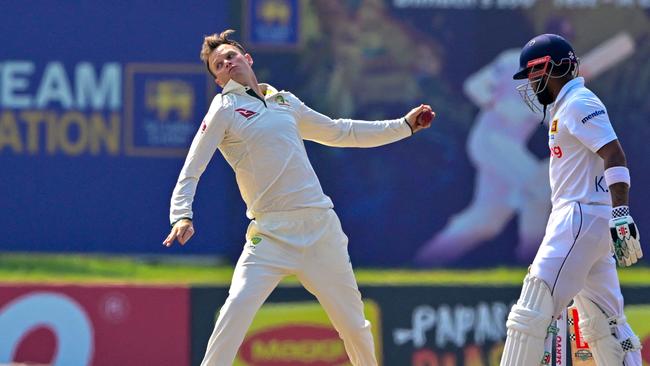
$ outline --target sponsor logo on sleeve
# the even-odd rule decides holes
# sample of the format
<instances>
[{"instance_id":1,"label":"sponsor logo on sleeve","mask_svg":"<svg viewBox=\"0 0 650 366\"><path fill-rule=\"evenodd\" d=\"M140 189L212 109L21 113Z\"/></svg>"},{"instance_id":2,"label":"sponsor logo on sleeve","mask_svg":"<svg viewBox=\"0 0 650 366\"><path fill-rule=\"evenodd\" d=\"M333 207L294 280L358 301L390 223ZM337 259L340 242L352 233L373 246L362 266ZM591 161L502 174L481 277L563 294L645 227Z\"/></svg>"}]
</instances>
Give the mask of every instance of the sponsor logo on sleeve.
<instances>
[{"instance_id":1,"label":"sponsor logo on sleeve","mask_svg":"<svg viewBox=\"0 0 650 366\"><path fill-rule=\"evenodd\" d=\"M598 116L607 114L606 113L605 110L598 110L584 117L581 121L584 124L588 121Z\"/></svg>"}]
</instances>

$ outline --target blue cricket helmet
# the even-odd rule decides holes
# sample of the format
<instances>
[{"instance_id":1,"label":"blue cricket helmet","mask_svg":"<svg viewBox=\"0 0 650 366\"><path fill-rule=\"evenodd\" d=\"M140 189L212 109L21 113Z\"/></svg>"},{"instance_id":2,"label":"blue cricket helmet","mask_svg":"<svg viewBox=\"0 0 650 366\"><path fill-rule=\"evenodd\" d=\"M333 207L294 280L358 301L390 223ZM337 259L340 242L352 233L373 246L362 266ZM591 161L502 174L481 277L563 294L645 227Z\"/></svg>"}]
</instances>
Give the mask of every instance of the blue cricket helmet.
<instances>
[{"instance_id":1,"label":"blue cricket helmet","mask_svg":"<svg viewBox=\"0 0 650 366\"><path fill-rule=\"evenodd\" d=\"M567 40L560 36L555 34L543 34L535 37L528 42L523 48L520 55L520 68L518 72L513 75L513 79L526 79L531 68L528 63L547 57L547 61L551 61L556 65L568 61L572 63L577 63L577 58L573 49Z\"/></svg>"}]
</instances>

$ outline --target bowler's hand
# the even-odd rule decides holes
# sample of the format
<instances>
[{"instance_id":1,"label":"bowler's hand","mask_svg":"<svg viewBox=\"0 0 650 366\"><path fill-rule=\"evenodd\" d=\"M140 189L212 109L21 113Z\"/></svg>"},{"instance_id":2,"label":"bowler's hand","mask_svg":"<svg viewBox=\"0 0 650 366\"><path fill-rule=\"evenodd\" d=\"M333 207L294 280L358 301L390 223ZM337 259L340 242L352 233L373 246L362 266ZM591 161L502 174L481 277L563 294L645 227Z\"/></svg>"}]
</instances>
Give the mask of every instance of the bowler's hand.
<instances>
[{"instance_id":1,"label":"bowler's hand","mask_svg":"<svg viewBox=\"0 0 650 366\"><path fill-rule=\"evenodd\" d=\"M624 267L630 266L638 261L643 255L640 243L640 235L634 221L630 215L628 206L619 206L612 209L612 218L610 221L610 231L612 239L611 245L619 266Z\"/></svg>"},{"instance_id":2,"label":"bowler's hand","mask_svg":"<svg viewBox=\"0 0 650 366\"><path fill-rule=\"evenodd\" d=\"M191 220L187 219L181 219L175 224L170 233L163 242L163 246L170 247L176 239L182 246L193 236L194 232L193 224Z\"/></svg>"},{"instance_id":3,"label":"bowler's hand","mask_svg":"<svg viewBox=\"0 0 650 366\"><path fill-rule=\"evenodd\" d=\"M430 128L432 119L435 118L435 112L432 111L431 106L422 104L420 106L412 109L405 117L405 119L412 129L413 133L415 133L423 129Z\"/></svg>"}]
</instances>

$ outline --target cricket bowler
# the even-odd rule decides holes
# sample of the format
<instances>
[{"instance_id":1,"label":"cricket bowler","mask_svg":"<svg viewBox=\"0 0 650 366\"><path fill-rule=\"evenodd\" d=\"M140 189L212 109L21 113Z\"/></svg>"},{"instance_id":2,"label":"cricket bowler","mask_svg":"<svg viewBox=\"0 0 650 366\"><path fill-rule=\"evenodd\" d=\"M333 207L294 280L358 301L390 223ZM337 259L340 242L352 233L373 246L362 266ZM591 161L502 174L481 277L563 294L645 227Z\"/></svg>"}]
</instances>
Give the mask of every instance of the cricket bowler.
<instances>
[{"instance_id":1,"label":"cricket bowler","mask_svg":"<svg viewBox=\"0 0 650 366\"><path fill-rule=\"evenodd\" d=\"M429 105L420 105L401 118L383 121L334 120L311 109L290 92L277 90L267 84L259 84L252 68L253 59L238 42L227 38L235 31L227 30L221 33L205 37L200 56L215 81L223 90L214 99L192 143L172 195L170 214L172 230L162 244L169 247L177 240L182 246L194 235L192 204L199 179L217 148L234 170L241 195L247 206L246 216L251 220L245 236L246 242L235 268L227 300L221 308L203 360L202 366L231 366L256 312L284 276L295 275L306 289L315 295L342 339L351 363L356 366L377 366L370 322L365 319L363 305L347 250L348 240L334 211L332 201L324 193L308 158L303 140L309 140L334 147L375 147L398 141L430 126L434 115Z\"/></svg>"}]
</instances>

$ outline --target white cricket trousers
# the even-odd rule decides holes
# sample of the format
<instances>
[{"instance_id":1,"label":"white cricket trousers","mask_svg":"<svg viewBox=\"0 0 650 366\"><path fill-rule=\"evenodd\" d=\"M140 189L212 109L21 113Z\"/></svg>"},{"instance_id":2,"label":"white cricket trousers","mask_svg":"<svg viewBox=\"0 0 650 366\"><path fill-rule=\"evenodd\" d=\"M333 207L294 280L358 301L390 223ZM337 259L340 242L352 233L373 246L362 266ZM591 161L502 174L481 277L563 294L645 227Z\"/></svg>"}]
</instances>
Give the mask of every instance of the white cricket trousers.
<instances>
[{"instance_id":1,"label":"white cricket trousers","mask_svg":"<svg viewBox=\"0 0 650 366\"><path fill-rule=\"evenodd\" d=\"M201 366L231 366L248 329L256 313L272 291L285 276L295 274L304 287L317 297L343 341L351 363L355 366L377 366L370 322L365 319L361 297L347 252L348 237L343 233L338 216L330 209L307 208L293 211L268 213L260 215L250 223L246 235L246 244L235 268L228 297L221 309L212 334Z\"/></svg>"},{"instance_id":2,"label":"white cricket trousers","mask_svg":"<svg viewBox=\"0 0 650 366\"><path fill-rule=\"evenodd\" d=\"M624 304L617 273L616 263L610 248L609 218L611 217L611 207L603 205L589 205L572 202L551 211L544 239L530 269L530 275L543 279L551 290L554 306L555 319L574 297L579 294L591 300L610 316L623 316ZM625 366L641 365L640 351L626 353ZM624 340L633 334L631 327L626 323L619 326L617 330L619 340Z\"/></svg>"}]
</instances>

